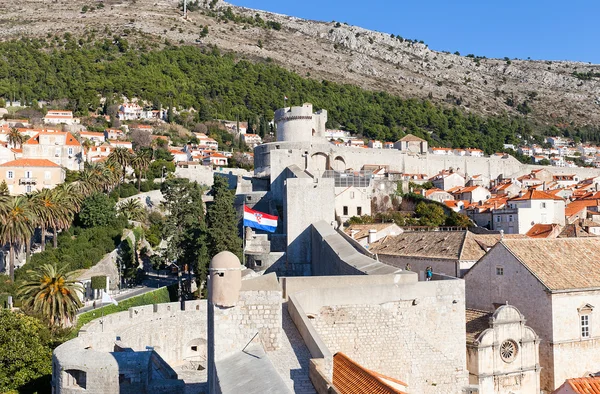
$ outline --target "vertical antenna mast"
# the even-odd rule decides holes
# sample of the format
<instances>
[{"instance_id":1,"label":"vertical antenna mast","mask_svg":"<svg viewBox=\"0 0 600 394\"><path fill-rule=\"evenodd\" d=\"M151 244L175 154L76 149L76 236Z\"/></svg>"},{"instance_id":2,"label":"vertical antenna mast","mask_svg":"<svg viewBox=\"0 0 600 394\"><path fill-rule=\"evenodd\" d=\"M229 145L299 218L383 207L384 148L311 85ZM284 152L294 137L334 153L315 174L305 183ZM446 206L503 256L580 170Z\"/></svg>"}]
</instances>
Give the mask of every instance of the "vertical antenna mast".
<instances>
[{"instance_id":1,"label":"vertical antenna mast","mask_svg":"<svg viewBox=\"0 0 600 394\"><path fill-rule=\"evenodd\" d=\"M185 19L187 19L187 0L184 0L184 4L183 17Z\"/></svg>"}]
</instances>

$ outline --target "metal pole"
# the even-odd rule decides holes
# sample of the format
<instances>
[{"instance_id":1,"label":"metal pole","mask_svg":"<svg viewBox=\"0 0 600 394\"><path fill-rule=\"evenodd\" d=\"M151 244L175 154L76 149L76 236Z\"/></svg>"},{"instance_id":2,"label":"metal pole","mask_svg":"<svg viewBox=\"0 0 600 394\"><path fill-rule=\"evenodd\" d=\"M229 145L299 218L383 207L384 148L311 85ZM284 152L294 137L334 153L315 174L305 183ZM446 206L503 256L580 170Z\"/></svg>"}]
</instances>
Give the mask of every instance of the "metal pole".
<instances>
[{"instance_id":1,"label":"metal pole","mask_svg":"<svg viewBox=\"0 0 600 394\"><path fill-rule=\"evenodd\" d=\"M243 206L242 224L243 240L242 261L242 265L246 266L245 265L245 228L244 224L245 206L245 199L244 197Z\"/></svg>"}]
</instances>

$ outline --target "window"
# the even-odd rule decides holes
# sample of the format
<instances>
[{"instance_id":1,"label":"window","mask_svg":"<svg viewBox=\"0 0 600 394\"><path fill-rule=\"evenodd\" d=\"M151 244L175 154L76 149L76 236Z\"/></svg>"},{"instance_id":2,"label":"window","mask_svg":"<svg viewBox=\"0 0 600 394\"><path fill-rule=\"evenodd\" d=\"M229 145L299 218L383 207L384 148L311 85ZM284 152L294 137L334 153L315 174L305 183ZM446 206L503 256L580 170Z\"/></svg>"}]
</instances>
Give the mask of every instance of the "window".
<instances>
[{"instance_id":1,"label":"window","mask_svg":"<svg viewBox=\"0 0 600 394\"><path fill-rule=\"evenodd\" d=\"M355 198L355 194L354 191L351 191L350 194L350 199L354 199Z\"/></svg>"},{"instance_id":2,"label":"window","mask_svg":"<svg viewBox=\"0 0 600 394\"><path fill-rule=\"evenodd\" d=\"M541 202L541 204L540 205L542 209L545 209L546 207L546 202Z\"/></svg>"},{"instance_id":3,"label":"window","mask_svg":"<svg viewBox=\"0 0 600 394\"><path fill-rule=\"evenodd\" d=\"M14 172L12 171L7 171L7 179L14 179Z\"/></svg>"},{"instance_id":4,"label":"window","mask_svg":"<svg viewBox=\"0 0 600 394\"><path fill-rule=\"evenodd\" d=\"M357 207L357 216L361 216L362 214L362 207L358 206L360 207Z\"/></svg>"},{"instance_id":5,"label":"window","mask_svg":"<svg viewBox=\"0 0 600 394\"><path fill-rule=\"evenodd\" d=\"M70 147L68 149L68 155L73 155L73 149L74 148Z\"/></svg>"},{"instance_id":6,"label":"window","mask_svg":"<svg viewBox=\"0 0 600 394\"><path fill-rule=\"evenodd\" d=\"M513 222L513 215L509 215L508 217L508 221L511 222Z\"/></svg>"},{"instance_id":7,"label":"window","mask_svg":"<svg viewBox=\"0 0 600 394\"><path fill-rule=\"evenodd\" d=\"M29 179L32 178L32 172L30 171L26 171L25 174L25 178Z\"/></svg>"},{"instance_id":8,"label":"window","mask_svg":"<svg viewBox=\"0 0 600 394\"><path fill-rule=\"evenodd\" d=\"M503 267L496 267L496 275L501 276L505 275L504 274L504 272Z\"/></svg>"},{"instance_id":9,"label":"window","mask_svg":"<svg viewBox=\"0 0 600 394\"><path fill-rule=\"evenodd\" d=\"M348 215L348 208L349 207L345 206L343 208L343 215L346 216Z\"/></svg>"},{"instance_id":10,"label":"window","mask_svg":"<svg viewBox=\"0 0 600 394\"><path fill-rule=\"evenodd\" d=\"M496 216L496 222L499 223L501 222L501 216Z\"/></svg>"},{"instance_id":11,"label":"window","mask_svg":"<svg viewBox=\"0 0 600 394\"><path fill-rule=\"evenodd\" d=\"M585 314L587 315L581 315L580 317L581 331L581 337L584 338L589 338L590 336L590 315Z\"/></svg>"},{"instance_id":12,"label":"window","mask_svg":"<svg viewBox=\"0 0 600 394\"><path fill-rule=\"evenodd\" d=\"M67 386L70 387L77 387L81 388L86 389L86 373L85 371L70 369L72 370L66 370Z\"/></svg>"},{"instance_id":13,"label":"window","mask_svg":"<svg viewBox=\"0 0 600 394\"><path fill-rule=\"evenodd\" d=\"M61 148L56 148L55 151L55 157L59 157L61 154Z\"/></svg>"},{"instance_id":14,"label":"window","mask_svg":"<svg viewBox=\"0 0 600 394\"><path fill-rule=\"evenodd\" d=\"M27 185L26 188L26 192L28 193L32 192L32 188L31 185Z\"/></svg>"}]
</instances>

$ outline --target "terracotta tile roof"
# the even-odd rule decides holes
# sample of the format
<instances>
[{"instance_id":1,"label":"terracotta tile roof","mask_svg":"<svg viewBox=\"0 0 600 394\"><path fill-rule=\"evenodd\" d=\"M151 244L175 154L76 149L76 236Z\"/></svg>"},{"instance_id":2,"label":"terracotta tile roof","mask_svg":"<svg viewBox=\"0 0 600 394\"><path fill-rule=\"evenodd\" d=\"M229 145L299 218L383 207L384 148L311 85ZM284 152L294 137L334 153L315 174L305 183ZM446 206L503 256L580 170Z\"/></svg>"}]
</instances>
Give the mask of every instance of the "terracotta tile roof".
<instances>
[{"instance_id":1,"label":"terracotta tile roof","mask_svg":"<svg viewBox=\"0 0 600 394\"><path fill-rule=\"evenodd\" d=\"M432 231L428 232L416 231L405 231L403 234L395 236L387 236L371 244L370 251L376 254L438 259L469 261L476 261L486 254L487 250L495 245L501 238L500 234L484 235L474 234L465 230L466 231Z\"/></svg>"},{"instance_id":2,"label":"terracotta tile roof","mask_svg":"<svg viewBox=\"0 0 600 394\"><path fill-rule=\"evenodd\" d=\"M425 196L428 197L435 193L441 192L444 193L449 193L441 189L437 188L433 188L425 191Z\"/></svg>"},{"instance_id":3,"label":"terracotta tile roof","mask_svg":"<svg viewBox=\"0 0 600 394\"><path fill-rule=\"evenodd\" d=\"M600 261L597 257L600 253L600 238L595 237L591 238L568 238L546 239L505 239L501 241L502 245L530 271L547 289L552 291L563 290L593 288L600 287Z\"/></svg>"},{"instance_id":4,"label":"terracotta tile roof","mask_svg":"<svg viewBox=\"0 0 600 394\"><path fill-rule=\"evenodd\" d=\"M577 378L569 379L564 383L569 385L574 392L578 394L600 394L600 377L587 377L585 378Z\"/></svg>"},{"instance_id":5,"label":"terracotta tile roof","mask_svg":"<svg viewBox=\"0 0 600 394\"><path fill-rule=\"evenodd\" d=\"M400 139L399 141L408 142L423 142L426 141L416 136L411 134L407 134L407 135Z\"/></svg>"},{"instance_id":6,"label":"terracotta tile roof","mask_svg":"<svg viewBox=\"0 0 600 394\"><path fill-rule=\"evenodd\" d=\"M518 196L511 199L511 201L515 201L536 200L557 200L564 201L564 199L557 196L552 195L542 191L537 190L533 189L530 189L521 196Z\"/></svg>"},{"instance_id":7,"label":"terracotta tile roof","mask_svg":"<svg viewBox=\"0 0 600 394\"><path fill-rule=\"evenodd\" d=\"M385 376L365 368L342 353L338 351L333 358L333 384L339 394L406 394L396 387L398 386L407 387L407 384L398 380Z\"/></svg>"},{"instance_id":8,"label":"terracotta tile roof","mask_svg":"<svg viewBox=\"0 0 600 394\"><path fill-rule=\"evenodd\" d=\"M473 343L477 340L481 333L490 327L489 320L492 317L493 313L491 312L474 309L467 308L465 311L466 317L466 339L467 343Z\"/></svg>"},{"instance_id":9,"label":"terracotta tile roof","mask_svg":"<svg viewBox=\"0 0 600 394\"><path fill-rule=\"evenodd\" d=\"M587 207L594 207L598 205L597 201L595 200L577 200L572 202L565 207L565 215L566 217L570 217L578 213Z\"/></svg>"},{"instance_id":10,"label":"terracotta tile roof","mask_svg":"<svg viewBox=\"0 0 600 394\"><path fill-rule=\"evenodd\" d=\"M563 229L558 236L560 238L574 238L591 237L595 237L595 235L589 233L578 223L573 223L571 224L567 224Z\"/></svg>"},{"instance_id":11,"label":"terracotta tile roof","mask_svg":"<svg viewBox=\"0 0 600 394\"><path fill-rule=\"evenodd\" d=\"M19 159L11 161L1 164L0 166L7 167L60 167L59 165L49 160L45 159Z\"/></svg>"},{"instance_id":12,"label":"terracotta tile roof","mask_svg":"<svg viewBox=\"0 0 600 394\"><path fill-rule=\"evenodd\" d=\"M557 229L561 227L557 224L541 224L537 223L525 234L531 238L555 238L558 234Z\"/></svg>"}]
</instances>

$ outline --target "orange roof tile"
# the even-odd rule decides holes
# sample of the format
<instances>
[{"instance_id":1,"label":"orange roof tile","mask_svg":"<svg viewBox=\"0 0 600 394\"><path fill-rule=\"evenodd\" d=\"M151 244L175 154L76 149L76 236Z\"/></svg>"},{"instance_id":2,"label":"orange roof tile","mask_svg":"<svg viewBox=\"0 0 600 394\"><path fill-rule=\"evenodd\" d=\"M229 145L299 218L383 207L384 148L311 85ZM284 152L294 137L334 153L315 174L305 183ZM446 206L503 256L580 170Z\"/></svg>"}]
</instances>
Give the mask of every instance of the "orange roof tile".
<instances>
[{"instance_id":1,"label":"orange roof tile","mask_svg":"<svg viewBox=\"0 0 600 394\"><path fill-rule=\"evenodd\" d=\"M511 201L515 201L536 200L559 200L564 201L564 199L557 196L552 195L545 192L533 189L529 189L529 190L522 195L523 196L518 196L511 199Z\"/></svg>"},{"instance_id":2,"label":"orange roof tile","mask_svg":"<svg viewBox=\"0 0 600 394\"><path fill-rule=\"evenodd\" d=\"M580 394L600 394L600 377L588 377L586 378L579 378L567 379L566 383L572 388L575 393Z\"/></svg>"},{"instance_id":3,"label":"orange roof tile","mask_svg":"<svg viewBox=\"0 0 600 394\"><path fill-rule=\"evenodd\" d=\"M376 372L366 369L339 351L333 358L333 384L340 394L405 394L405 392L401 391L391 384L407 387L406 383L380 374Z\"/></svg>"},{"instance_id":4,"label":"orange roof tile","mask_svg":"<svg viewBox=\"0 0 600 394\"><path fill-rule=\"evenodd\" d=\"M559 225L555 224L543 224L537 223L525 234L529 237L534 238L546 238L550 237Z\"/></svg>"},{"instance_id":5,"label":"orange roof tile","mask_svg":"<svg viewBox=\"0 0 600 394\"><path fill-rule=\"evenodd\" d=\"M11 161L1 164L0 166L7 167L60 167L59 165L49 160L45 159L19 159Z\"/></svg>"}]
</instances>

